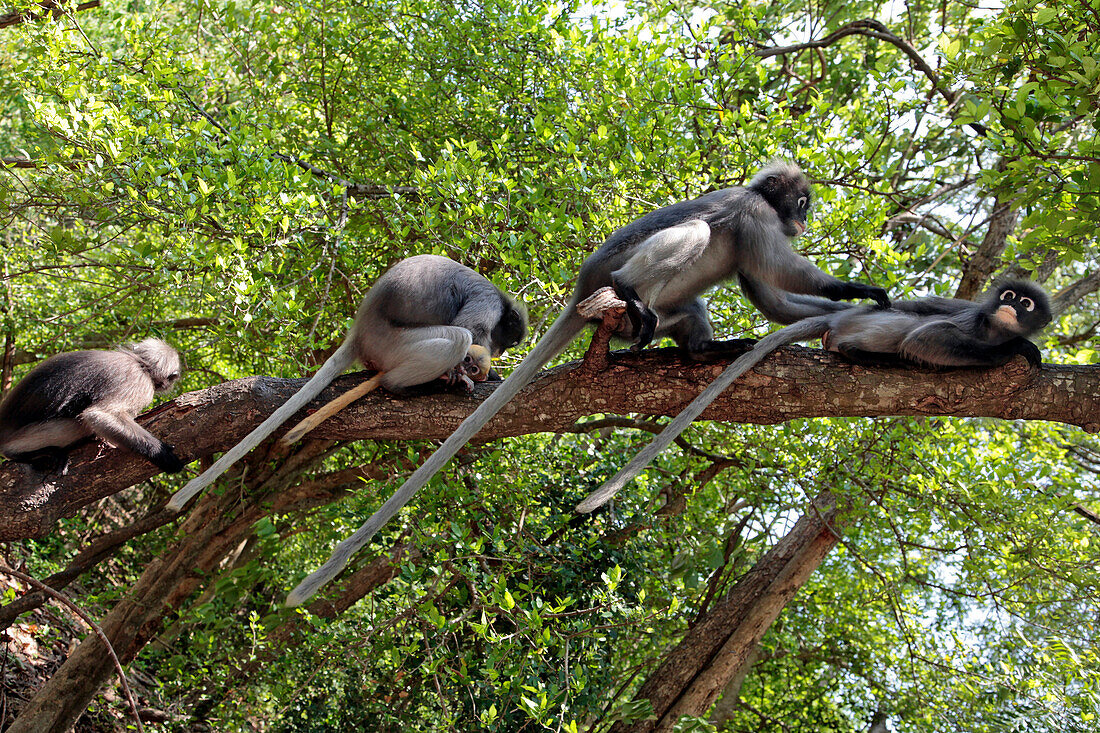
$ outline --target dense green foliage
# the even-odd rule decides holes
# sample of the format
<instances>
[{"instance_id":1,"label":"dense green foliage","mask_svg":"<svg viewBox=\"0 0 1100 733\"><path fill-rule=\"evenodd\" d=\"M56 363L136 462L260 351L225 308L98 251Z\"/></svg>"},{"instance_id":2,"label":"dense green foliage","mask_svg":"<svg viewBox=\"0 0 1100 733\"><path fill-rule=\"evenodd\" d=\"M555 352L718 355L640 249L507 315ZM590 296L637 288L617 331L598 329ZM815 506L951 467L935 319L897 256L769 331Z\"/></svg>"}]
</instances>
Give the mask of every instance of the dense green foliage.
<instances>
[{"instance_id":1,"label":"dense green foliage","mask_svg":"<svg viewBox=\"0 0 1100 733\"><path fill-rule=\"evenodd\" d=\"M0 157L33 159L35 168L0 168L4 335L25 364L52 352L156 333L174 342L189 361L186 391L248 374L295 375L343 333L362 294L385 267L411 253L440 252L472 266L528 302L536 332L563 303L579 264L614 228L656 206L744 180L773 155L795 158L818 183L813 225L798 246L826 271L882 285L894 295L954 292L998 202L1011 201L1020 216L995 269L1035 273L1055 293L1094 269L1100 181L1100 2L1009 2L999 10L870 2L622 3L402 0L105 2L101 8L0 30ZM629 694L702 609L740 577L823 489L851 496L859 509L850 531L767 635L727 730L863 731L881 713L894 731L1091 731L1100 712L1097 528L1072 510L1078 502L1096 507L1100 445L1075 428L978 420L815 420L767 427L699 423L685 435L701 452L670 450L603 516L571 524L571 507L648 437L639 430L527 436L492 445L436 480L384 534L382 546L411 541L422 555L337 620L306 618L312 629L287 646L268 639L291 615L277 608L287 590L370 512L398 481L374 482L339 504L258 523L252 543L134 664L155 679L149 703L186 716L212 695L229 699L204 713L216 730L581 730L595 721L639 713ZM140 538L82 580L90 607L107 608L173 536L165 530ZM1047 331L1048 360L1092 364L1100 304L1094 294L1075 300ZM104 530L104 517L90 509L47 540L10 548L38 576L64 566L79 542ZM763 333L764 321L730 288L712 294L711 315L723 337ZM878 19L900 43L855 33L816 50L772 56L755 52L819 38L862 18ZM421 446L358 443L327 459L326 468L395 462ZM655 514L667 496L685 494L684 511ZM904 46L928 62L934 78L914 67ZM138 501L176 485L163 476Z\"/></svg>"}]
</instances>

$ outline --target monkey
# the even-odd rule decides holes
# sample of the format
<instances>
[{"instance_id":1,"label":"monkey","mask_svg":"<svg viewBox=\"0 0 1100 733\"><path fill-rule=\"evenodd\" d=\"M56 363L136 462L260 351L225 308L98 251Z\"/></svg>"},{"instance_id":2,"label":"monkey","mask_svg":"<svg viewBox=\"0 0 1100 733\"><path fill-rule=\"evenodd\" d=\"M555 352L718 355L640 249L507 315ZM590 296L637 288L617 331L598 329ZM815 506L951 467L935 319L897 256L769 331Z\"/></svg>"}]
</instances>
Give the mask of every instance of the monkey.
<instances>
[{"instance_id":1,"label":"monkey","mask_svg":"<svg viewBox=\"0 0 1100 733\"><path fill-rule=\"evenodd\" d=\"M1022 355L1034 366L1041 365L1041 353L1028 337L1039 332L1053 318L1047 293L1031 282L1011 279L993 288L981 302L934 297L894 302L889 310L840 304L812 296L784 293L750 278L742 278L742 288L751 301L771 320L792 324L761 339L752 350L738 358L663 429L661 433L614 476L575 507L577 513L589 513L608 501L678 436L716 398L738 378L779 347L799 341L820 338L826 350L836 352L851 362L867 366L991 367L1003 364L1016 355Z\"/></svg>"},{"instance_id":2,"label":"monkey","mask_svg":"<svg viewBox=\"0 0 1100 733\"><path fill-rule=\"evenodd\" d=\"M839 280L823 272L792 250L789 242L806 231L812 193L807 179L794 163L776 162L762 169L747 186L723 189L658 209L616 230L582 265L572 298L554 323L513 372L360 529L339 545L328 561L293 590L286 603L297 606L343 569L350 557L522 388L585 327L587 320L576 312L575 305L607 285L627 304L626 316L615 335L632 343L632 350L641 350L656 337L668 336L692 356L701 357L719 348L700 293L741 273L789 292L814 294L831 300L871 298L884 308L890 304L883 288Z\"/></svg>"},{"instance_id":3,"label":"monkey","mask_svg":"<svg viewBox=\"0 0 1100 733\"><path fill-rule=\"evenodd\" d=\"M386 372L380 372L359 385L327 403L315 412L302 420L288 431L279 441L283 446L289 446L301 439L307 433L328 418L380 386ZM460 383L465 391L470 392L473 388L472 382L481 382L496 376L491 367L491 353L479 344L472 343L469 347L461 367L441 376L440 379L447 381L449 385L456 382Z\"/></svg>"},{"instance_id":4,"label":"monkey","mask_svg":"<svg viewBox=\"0 0 1100 733\"><path fill-rule=\"evenodd\" d=\"M124 447L146 459L165 472L178 474L186 465L176 456L173 446L159 440L135 422L134 417L152 402L155 394L169 391L180 378L181 364L178 352L162 340L150 338L112 350L91 350L68 352L51 356L33 368L9 393L0 405L0 452L10 460L27 464L40 473L64 473L67 469L70 449L93 434L114 447Z\"/></svg>"},{"instance_id":5,"label":"monkey","mask_svg":"<svg viewBox=\"0 0 1100 733\"><path fill-rule=\"evenodd\" d=\"M378 371L377 383L396 394L443 376L449 384L460 384L471 390L470 377L481 380L488 374L487 360L478 357L479 351L496 357L520 343L527 334L527 311L515 300L472 269L439 255L416 255L400 261L387 270L364 296L354 321L342 344L303 387L201 475L194 478L172 497L167 508L180 512L187 502L319 394L334 379L356 361ZM335 407L321 407L321 420L350 403L337 398ZM294 429L298 438L316 424L308 419Z\"/></svg>"}]
</instances>

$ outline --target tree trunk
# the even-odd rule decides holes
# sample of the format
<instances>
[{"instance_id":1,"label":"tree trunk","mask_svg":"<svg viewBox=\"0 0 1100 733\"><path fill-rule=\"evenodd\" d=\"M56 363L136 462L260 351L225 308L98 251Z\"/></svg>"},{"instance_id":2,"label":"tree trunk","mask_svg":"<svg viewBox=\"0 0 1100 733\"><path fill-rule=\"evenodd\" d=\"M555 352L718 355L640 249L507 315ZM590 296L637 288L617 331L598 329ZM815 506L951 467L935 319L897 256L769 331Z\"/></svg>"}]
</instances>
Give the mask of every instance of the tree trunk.
<instances>
[{"instance_id":1,"label":"tree trunk","mask_svg":"<svg viewBox=\"0 0 1100 733\"><path fill-rule=\"evenodd\" d=\"M972 255L964 268L960 282L955 294L956 298L971 300L977 296L990 276L1000 266L1001 256L1007 244L1007 238L1015 229L1018 218L1018 209L1013 207L1014 198L996 196L986 233L981 244ZM1003 163L997 167L1003 168Z\"/></svg>"},{"instance_id":2,"label":"tree trunk","mask_svg":"<svg viewBox=\"0 0 1100 733\"><path fill-rule=\"evenodd\" d=\"M179 529L179 540L146 568L129 594L111 609L100 624L122 664L130 662L161 629L167 616L178 608L216 569L220 561L250 535L256 522L273 511L275 504L284 506L300 492L284 490L296 482L304 468L323 457L329 445L326 441L313 441L293 455L286 457L273 472L258 468L248 474L254 481L243 493L210 491L203 495ZM37 733L69 730L90 703L100 688L114 673L113 663L97 636L89 634L21 712L7 733ZM302 489L301 500L307 505L317 500ZM275 502L271 498L275 492L284 492Z\"/></svg>"},{"instance_id":3,"label":"tree trunk","mask_svg":"<svg viewBox=\"0 0 1100 733\"><path fill-rule=\"evenodd\" d=\"M670 731L681 716L703 716L726 686L752 662L754 650L781 611L839 540L838 533L845 523L833 494L824 491L813 502L811 510L798 520L794 528L773 547L731 591L727 597L690 629L680 644L669 653L638 691L635 699L649 699L656 716L656 720L616 723L611 730L615 733L645 733Z\"/></svg>"},{"instance_id":4,"label":"tree trunk","mask_svg":"<svg viewBox=\"0 0 1100 733\"><path fill-rule=\"evenodd\" d=\"M225 496L211 494L180 529L184 536L176 546L151 562L130 593L107 614L101 626L120 660L125 664L132 660L148 640L157 632L173 601L178 605L199 583L199 573L210 569L219 557L239 542L239 534L249 531L253 521L230 521L234 514ZM41 733L45 731L67 731L73 726L100 688L114 673L113 664L98 637L90 633L21 712L7 733Z\"/></svg>"}]
</instances>

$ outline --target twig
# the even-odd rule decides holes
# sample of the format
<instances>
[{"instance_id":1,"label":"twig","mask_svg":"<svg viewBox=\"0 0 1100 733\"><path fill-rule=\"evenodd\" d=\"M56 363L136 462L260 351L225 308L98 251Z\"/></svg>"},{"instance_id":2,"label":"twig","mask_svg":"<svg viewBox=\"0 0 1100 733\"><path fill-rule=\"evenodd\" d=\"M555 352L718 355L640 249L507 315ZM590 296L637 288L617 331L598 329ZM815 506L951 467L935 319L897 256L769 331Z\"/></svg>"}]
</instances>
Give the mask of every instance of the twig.
<instances>
[{"instance_id":1,"label":"twig","mask_svg":"<svg viewBox=\"0 0 1100 733\"><path fill-rule=\"evenodd\" d=\"M5 567L0 567L0 572L7 574L20 580L51 596L64 605L81 618L93 631L104 645L113 662L119 677L121 687L130 706L139 733L144 730L137 707L120 662L110 642L100 627L92 619L89 614L64 595L32 577L21 572Z\"/></svg>"},{"instance_id":2,"label":"twig","mask_svg":"<svg viewBox=\"0 0 1100 733\"><path fill-rule=\"evenodd\" d=\"M934 89L952 107L959 101L959 93L943 87L939 77L913 46L893 33L887 26L876 20L864 19L849 23L821 39L787 46L759 49L754 53L761 58L784 55L808 49L819 49L830 45L845 37L852 35L861 35L884 41L893 45L903 52L912 62L914 66L930 80ZM968 125L983 137L987 135L987 127L974 121Z\"/></svg>"}]
</instances>

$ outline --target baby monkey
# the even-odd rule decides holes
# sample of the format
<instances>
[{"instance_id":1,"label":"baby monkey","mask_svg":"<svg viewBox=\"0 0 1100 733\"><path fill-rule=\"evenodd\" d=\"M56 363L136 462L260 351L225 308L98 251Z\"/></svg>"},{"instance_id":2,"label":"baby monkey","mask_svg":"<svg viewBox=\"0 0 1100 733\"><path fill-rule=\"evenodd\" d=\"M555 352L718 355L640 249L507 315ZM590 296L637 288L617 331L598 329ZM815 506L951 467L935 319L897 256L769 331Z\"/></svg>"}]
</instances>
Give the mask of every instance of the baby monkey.
<instances>
[{"instance_id":1,"label":"baby monkey","mask_svg":"<svg viewBox=\"0 0 1100 733\"><path fill-rule=\"evenodd\" d=\"M930 367L990 367L1003 364L1016 355L1023 355L1034 366L1041 364L1041 353L1028 337L1039 332L1053 318L1048 297L1039 287L1028 281L1014 280L1003 282L979 302L933 297L893 302L890 309L853 306L820 298L781 291L759 281L743 278L741 284L749 300L771 320L792 324L760 340L752 350L738 358L665 427L661 433L612 478L577 505L576 512L588 513L603 505L636 476L721 394L739 377L779 347L820 337L824 347L858 364L870 366L912 365Z\"/></svg>"},{"instance_id":2,"label":"baby monkey","mask_svg":"<svg viewBox=\"0 0 1100 733\"><path fill-rule=\"evenodd\" d=\"M151 338L110 351L98 350L76 351L54 355L33 368L9 393L0 406L0 453L14 461L26 463L39 472L62 472L67 468L69 450L77 443L94 434L115 447L124 447L145 458L167 473L181 472L185 465L174 453L172 446L159 440L135 422L134 417L150 404L156 394L170 390L180 377L181 367L178 352L162 340Z\"/></svg>"}]
</instances>

